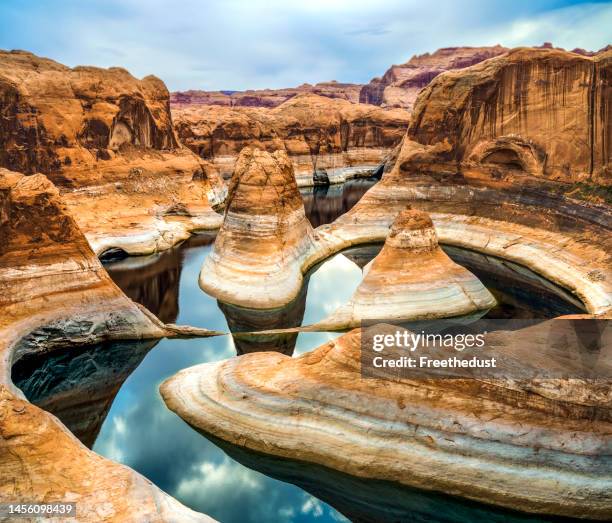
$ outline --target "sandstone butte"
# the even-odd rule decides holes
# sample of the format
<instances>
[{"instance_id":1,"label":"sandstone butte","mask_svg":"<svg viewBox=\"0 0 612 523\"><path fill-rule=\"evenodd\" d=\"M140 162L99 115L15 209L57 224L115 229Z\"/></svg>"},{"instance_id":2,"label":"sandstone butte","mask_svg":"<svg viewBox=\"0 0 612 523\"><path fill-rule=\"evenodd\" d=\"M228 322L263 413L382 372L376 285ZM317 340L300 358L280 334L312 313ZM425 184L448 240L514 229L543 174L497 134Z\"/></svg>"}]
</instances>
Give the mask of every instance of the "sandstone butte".
<instances>
[{"instance_id":1,"label":"sandstone butte","mask_svg":"<svg viewBox=\"0 0 612 523\"><path fill-rule=\"evenodd\" d=\"M322 330L342 330L357 327L365 320L385 319L390 320L417 320L463 316L486 311L495 306L496 302L492 295L471 272L451 260L438 245L437 237L430 217L423 211L409 209L400 212L394 221L381 251L364 270L365 276L349 302L318 323L317 327Z\"/></svg>"},{"instance_id":2,"label":"sandstone butte","mask_svg":"<svg viewBox=\"0 0 612 523\"><path fill-rule=\"evenodd\" d=\"M390 107L399 107L412 110L419 92L431 82L438 75L449 70L462 69L507 52L507 48L498 45L490 47L452 47L439 49L433 53L428 53L413 56L409 61L403 64L391 66L381 78L375 78L362 87L359 97L359 102Z\"/></svg>"},{"instance_id":3,"label":"sandstone butte","mask_svg":"<svg viewBox=\"0 0 612 523\"><path fill-rule=\"evenodd\" d=\"M335 81L329 82L321 82L313 85L309 84L303 84L297 87L281 89L268 89L237 91L212 91L192 90L180 92L171 92L170 97L170 102L173 108L178 108L182 106L201 105L215 105L237 107L276 107L294 96L307 93L347 100L358 104L362 84L343 83Z\"/></svg>"},{"instance_id":4,"label":"sandstone butte","mask_svg":"<svg viewBox=\"0 0 612 523\"><path fill-rule=\"evenodd\" d=\"M361 331L357 329L296 359L274 352L260 352L185 369L163 383L159 389L168 407L204 434L214 436L235 445L274 456L320 465L360 477L388 481L528 512L607 520L612 506L612 478L608 462L612 428L608 384L582 380L543 380L540 384L531 381L478 379L474 380L402 377L390 372L385 376L364 378L361 373ZM532 361L532 354L518 343L507 347L517 361Z\"/></svg>"},{"instance_id":5,"label":"sandstone butte","mask_svg":"<svg viewBox=\"0 0 612 523\"><path fill-rule=\"evenodd\" d=\"M229 186L227 204L223 224L216 239L212 253L205 259L200 275L200 287L221 301L246 307L269 309L286 305L298 295L303 281L301 269L304 257L310 252L313 242L313 230L305 214L304 207L295 179L291 163L283 150L271 154L248 146L240 154Z\"/></svg>"},{"instance_id":6,"label":"sandstone butte","mask_svg":"<svg viewBox=\"0 0 612 523\"><path fill-rule=\"evenodd\" d=\"M189 236L190 230L216 228L220 225L220 216L211 208L224 199L224 185L214 168L179 144L173 128L169 106L169 94L162 81L152 76L137 80L122 68L68 67L23 51L0 51L0 95L3 101L0 111L0 167L29 174L44 173L60 188L66 203L97 255L110 248L119 247L132 254L142 254L164 249Z\"/></svg>"},{"instance_id":7,"label":"sandstone butte","mask_svg":"<svg viewBox=\"0 0 612 523\"><path fill-rule=\"evenodd\" d=\"M243 147L250 145L272 152L276 150L285 150L292 161L299 186L307 186L319 183L338 183L354 177L371 175L403 137L409 122L409 113L403 109L386 110L372 105L352 103L342 99L333 99L315 94L306 93L295 96L274 108L229 107L204 105L190 105L173 108L173 115L177 134L182 142L203 159L211 162L225 175L232 172L237 157Z\"/></svg>"},{"instance_id":8,"label":"sandstone butte","mask_svg":"<svg viewBox=\"0 0 612 523\"><path fill-rule=\"evenodd\" d=\"M52 351L58 348L77 347L107 340L138 339L152 340L181 333L176 327L163 324L147 311L127 298L112 281L92 251L55 186L42 174L28 176L0 169L0 462L2 470L0 477L0 497L3 501L34 500L49 502L76 502L81 521L213 521L206 516L191 511L156 487L152 483L129 468L110 461L86 449L56 417L30 404L11 380L12 364L24 356Z\"/></svg>"}]
</instances>

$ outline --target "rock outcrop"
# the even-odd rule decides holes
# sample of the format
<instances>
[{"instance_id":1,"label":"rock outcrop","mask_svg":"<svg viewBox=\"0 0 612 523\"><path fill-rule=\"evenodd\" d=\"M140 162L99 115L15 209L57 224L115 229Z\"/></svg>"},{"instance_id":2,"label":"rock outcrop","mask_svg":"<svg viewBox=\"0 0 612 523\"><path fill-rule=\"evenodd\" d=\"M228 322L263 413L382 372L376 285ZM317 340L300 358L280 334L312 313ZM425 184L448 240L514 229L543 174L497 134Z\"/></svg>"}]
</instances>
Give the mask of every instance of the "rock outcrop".
<instances>
[{"instance_id":1,"label":"rock outcrop","mask_svg":"<svg viewBox=\"0 0 612 523\"><path fill-rule=\"evenodd\" d=\"M185 369L162 384L160 391L168 407L202 432L249 449L294 460L319 464L360 477L397 482L428 491L440 492L527 512L606 520L612 506L612 477L606 462L612 430L609 401L596 384L580 381L544 390L529 383L514 383L498 380L426 379L405 378L389 369L387 377L362 377L361 331L355 330L296 359L272 352L257 353ZM525 361L532 357L523 347L509 345L506 349Z\"/></svg>"},{"instance_id":2,"label":"rock outcrop","mask_svg":"<svg viewBox=\"0 0 612 523\"><path fill-rule=\"evenodd\" d=\"M214 168L178 144L169 109L169 94L162 81L150 75L139 81L122 68L68 67L23 51L0 51L0 166L27 174L39 172L47 175L65 193L65 200L86 236L98 253L112 246L137 254L163 249L186 237L191 229L219 227L221 221L211 207L224 199L223 183ZM167 218L177 208L183 209L182 219Z\"/></svg>"},{"instance_id":3,"label":"rock outcrop","mask_svg":"<svg viewBox=\"0 0 612 523\"><path fill-rule=\"evenodd\" d=\"M499 180L513 173L570 182L592 181L610 184L610 156L612 148L612 119L610 115L612 50L590 57L555 49L519 48L499 57L460 71L452 71L438 77L419 95L408 134L409 138L423 145L444 145L447 149L435 158L436 170L455 171L458 165L466 175L471 170L485 171L489 176Z\"/></svg>"},{"instance_id":4,"label":"rock outcrop","mask_svg":"<svg viewBox=\"0 0 612 523\"><path fill-rule=\"evenodd\" d=\"M286 151L293 163L299 186L342 182L349 178L361 175L370 175L382 162L391 149L399 143L405 133L409 120L409 113L403 110L386 110L366 104L354 104L344 100L328 98L312 94L301 94L272 109L254 108L235 108L199 105L173 109L176 130L180 140L203 159L210 161L224 174L231 173L236 158L243 147L250 145L265 149L271 152L281 149Z\"/></svg>"},{"instance_id":5,"label":"rock outcrop","mask_svg":"<svg viewBox=\"0 0 612 523\"><path fill-rule=\"evenodd\" d=\"M228 200L223 224L216 239L213 252L206 258L200 274L200 287L223 302L250 308L269 309L285 306L298 295L303 282L302 269L303 260L313 246L313 230L305 215L304 206L295 179L291 162L282 150L271 154L254 148L244 148L237 161L228 192Z\"/></svg>"},{"instance_id":6,"label":"rock outcrop","mask_svg":"<svg viewBox=\"0 0 612 523\"><path fill-rule=\"evenodd\" d=\"M492 295L473 274L461 266L456 264L440 249L431 219L426 212L415 210L403 210L394 221L382 250L364 270L365 276L349 302L316 325L323 330L341 330L357 327L365 320L423 320L467 315L492 308L496 302Z\"/></svg>"},{"instance_id":7,"label":"rock outcrop","mask_svg":"<svg viewBox=\"0 0 612 523\"><path fill-rule=\"evenodd\" d=\"M445 71L465 68L501 54L505 53L508 49L498 45L491 47L455 47L439 49L432 54L428 53L413 56L408 62L390 67L381 78L375 78L362 87L359 98L360 103L365 103L390 107L399 107L411 110L420 91L425 87L437 76Z\"/></svg>"},{"instance_id":8,"label":"rock outcrop","mask_svg":"<svg viewBox=\"0 0 612 523\"><path fill-rule=\"evenodd\" d=\"M346 100L358 104L362 85L360 84L342 83L335 81L317 83L316 85L306 84L293 88L238 91L210 91L192 90L181 92L173 92L170 96L170 102L173 109L185 106L202 105L216 105L238 107L265 107L270 108L278 106L291 98L300 94L313 94Z\"/></svg>"},{"instance_id":9,"label":"rock outcrop","mask_svg":"<svg viewBox=\"0 0 612 523\"><path fill-rule=\"evenodd\" d=\"M24 356L96 343L112 339L154 339L173 334L161 322L126 297L114 284L95 256L52 183L40 173L29 176L0 169L0 420L0 465L3 471L0 477L0 500L7 502L18 500L35 500L49 502L76 502L81 521L129 521L158 520L212 521L205 516L193 512L165 494L143 477L128 468L105 459L87 450L58 419L27 402L11 380L11 365Z\"/></svg>"}]
</instances>

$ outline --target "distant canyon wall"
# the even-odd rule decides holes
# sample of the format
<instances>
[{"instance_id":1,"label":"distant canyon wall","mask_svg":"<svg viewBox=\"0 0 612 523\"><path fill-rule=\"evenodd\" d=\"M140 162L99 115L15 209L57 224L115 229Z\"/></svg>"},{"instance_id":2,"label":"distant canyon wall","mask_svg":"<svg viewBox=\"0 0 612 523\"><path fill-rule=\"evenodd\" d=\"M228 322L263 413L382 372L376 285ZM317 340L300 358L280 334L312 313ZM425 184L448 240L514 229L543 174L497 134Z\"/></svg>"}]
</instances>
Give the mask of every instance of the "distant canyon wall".
<instances>
[{"instance_id":1,"label":"distant canyon wall","mask_svg":"<svg viewBox=\"0 0 612 523\"><path fill-rule=\"evenodd\" d=\"M270 151L285 150L293 161L298 180L302 186L318 171L328 173L331 177L340 170L380 164L392 148L400 142L406 131L409 120L409 112L400 109L388 110L365 104L355 104L344 100L309 94L299 94L273 109L262 108L224 107L197 105L173 109L175 127L181 142L204 159L213 161L225 175L231 174L233 163L243 147L250 145Z\"/></svg>"},{"instance_id":2,"label":"distant canyon wall","mask_svg":"<svg viewBox=\"0 0 612 523\"><path fill-rule=\"evenodd\" d=\"M266 89L239 91L214 91L192 90L171 93L170 101L173 107L178 107L192 105L216 105L232 107L276 107L293 97L302 94L313 94L350 101L355 103L359 102L360 92L362 88L362 84L343 83L335 81L317 83L316 85L306 84L297 87L281 89Z\"/></svg>"}]
</instances>

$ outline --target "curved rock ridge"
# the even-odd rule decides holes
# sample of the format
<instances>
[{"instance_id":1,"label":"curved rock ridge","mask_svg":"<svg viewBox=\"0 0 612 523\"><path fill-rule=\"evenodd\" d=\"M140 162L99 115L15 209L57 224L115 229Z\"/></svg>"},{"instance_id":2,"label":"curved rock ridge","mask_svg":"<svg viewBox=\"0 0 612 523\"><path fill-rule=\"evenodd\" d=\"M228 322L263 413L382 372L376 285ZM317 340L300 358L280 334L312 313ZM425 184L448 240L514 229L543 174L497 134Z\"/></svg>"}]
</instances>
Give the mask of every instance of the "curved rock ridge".
<instances>
[{"instance_id":1,"label":"curved rock ridge","mask_svg":"<svg viewBox=\"0 0 612 523\"><path fill-rule=\"evenodd\" d=\"M425 490L441 492L521 511L606 520L612 506L612 478L609 467L611 434L610 406L588 382L578 380L569 387L553 387L555 394L542 397L540 390L529 383L477 380L382 378L361 378L361 332L357 329L296 359L272 352L256 353L185 369L163 383L159 389L168 407L197 429L237 445L268 454L319 464L356 476L398 482ZM588 407L574 398L593 388ZM515 358L530 358L520 347L515 347Z\"/></svg>"},{"instance_id":2,"label":"curved rock ridge","mask_svg":"<svg viewBox=\"0 0 612 523\"><path fill-rule=\"evenodd\" d=\"M295 179L291 162L282 150L271 154L248 146L240 154L229 187L227 205L223 224L219 232L212 252L204 262L200 275L200 285L203 290L224 302L251 308L270 309L286 305L298 295L303 281L301 268L305 257L313 245L313 230L305 215L304 206Z\"/></svg>"},{"instance_id":3,"label":"curved rock ridge","mask_svg":"<svg viewBox=\"0 0 612 523\"><path fill-rule=\"evenodd\" d=\"M220 218L211 208L223 201L225 194L224 184L215 169L179 144L174 131L169 106L169 94L163 82L151 75L139 81L123 68L69 67L24 51L0 51L0 162L0 166L27 174L44 173L61 189L75 219L98 255L109 247L122 248L131 254L143 254L165 249L188 236L191 230L220 227ZM181 209L180 218L176 218L176 208Z\"/></svg>"},{"instance_id":4,"label":"curved rock ridge","mask_svg":"<svg viewBox=\"0 0 612 523\"><path fill-rule=\"evenodd\" d=\"M299 186L310 186L314 184L340 183L354 177L371 175L382 162L388 153L403 137L409 121L409 112L402 110L386 110L370 105L351 103L345 100L328 98L312 94L301 94L272 109L235 107L189 106L173 110L177 133L183 143L202 158L213 162L222 173L231 173L236 158L243 147L251 145L271 152L281 149L286 151L293 163Z\"/></svg>"},{"instance_id":5,"label":"curved rock ridge","mask_svg":"<svg viewBox=\"0 0 612 523\"><path fill-rule=\"evenodd\" d=\"M57 418L27 402L11 380L11 365L24 356L88 345L111 339L128 340L156 339L177 334L177 329L163 324L147 311L130 300L116 287L94 254L59 195L59 190L42 174L28 176L0 169L0 420L0 499L3 503L18 500L35 500L47 502L77 502L79 521L213 521L205 515L195 513L164 493L135 471L97 455L84 447Z\"/></svg>"},{"instance_id":6,"label":"curved rock ridge","mask_svg":"<svg viewBox=\"0 0 612 523\"><path fill-rule=\"evenodd\" d=\"M433 53L428 53L413 56L409 61L403 64L391 66L381 78L375 78L362 87L359 97L359 102L390 107L401 107L411 111L420 91L425 87L438 75L449 70L462 69L507 52L507 48L497 45L490 47L452 47L439 49Z\"/></svg>"},{"instance_id":7,"label":"curved rock ridge","mask_svg":"<svg viewBox=\"0 0 612 523\"><path fill-rule=\"evenodd\" d=\"M436 158L437 170L456 170L457 164L467 176L473 169L486 174L500 181L510 174L527 175L568 182L585 181L610 184L611 122L610 116L612 49L590 57L555 49L519 48L469 68L440 75L422 91L416 104L408 135L412 140L425 145L445 144L446 150Z\"/></svg>"},{"instance_id":8,"label":"curved rock ridge","mask_svg":"<svg viewBox=\"0 0 612 523\"><path fill-rule=\"evenodd\" d=\"M466 315L492 308L496 303L494 297L471 272L452 261L439 247L436 233L429 215L422 211L407 209L398 214L393 223L382 250L364 270L365 276L347 305L342 306L328 317L316 325L322 329L342 330L359 326L361 321L378 319L399 320L415 320L441 318Z\"/></svg>"},{"instance_id":9,"label":"curved rock ridge","mask_svg":"<svg viewBox=\"0 0 612 523\"><path fill-rule=\"evenodd\" d=\"M362 84L343 83L335 81L323 82L312 85L307 83L294 88L249 90L243 91L213 91L191 90L180 92L171 92L170 97L170 102L173 109L192 105L212 105L238 107L265 107L270 108L278 106L294 96L307 93L334 98L344 99L354 103L358 103Z\"/></svg>"}]
</instances>

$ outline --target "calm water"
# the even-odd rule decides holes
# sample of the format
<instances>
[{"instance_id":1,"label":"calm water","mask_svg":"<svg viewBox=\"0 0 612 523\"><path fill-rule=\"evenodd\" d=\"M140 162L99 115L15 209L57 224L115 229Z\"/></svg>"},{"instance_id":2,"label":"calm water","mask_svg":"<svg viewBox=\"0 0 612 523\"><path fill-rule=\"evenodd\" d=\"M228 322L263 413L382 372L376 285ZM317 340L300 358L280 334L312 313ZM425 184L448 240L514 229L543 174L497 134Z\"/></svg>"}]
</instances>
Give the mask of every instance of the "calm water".
<instances>
[{"instance_id":1,"label":"calm water","mask_svg":"<svg viewBox=\"0 0 612 523\"><path fill-rule=\"evenodd\" d=\"M31 401L56 414L84 443L99 453L134 468L182 502L223 522L325 522L346 520L342 513L356 521L521 521L526 518L443 496L427 494L384 482L364 481L315 466L267 457L204 438L166 408L157 390L161 382L181 369L200 363L228 358L244 352L276 349L296 356L340 335L336 333L302 333L292 336L234 341L231 336L191 340L166 340L144 343L116 343L47 357L23 359L13 367L13 377ZM308 324L323 318L349 299L362 277L362 268L381 248L373 245L348 250L327 260L309 274L302 293L291 305L271 315L221 304L201 290L197 283L200 266L212 247L213 236L200 235L169 251L150 257L127 258L107 265L110 275L129 296L145 305L165 321L225 331L235 331ZM448 248L449 255L475 272L502 303L488 317L548 317L581 310L568 294L522 268L466 251ZM373 182L365 180L315 191L303 191L307 212L314 225L329 222L350 208Z\"/></svg>"}]
</instances>

